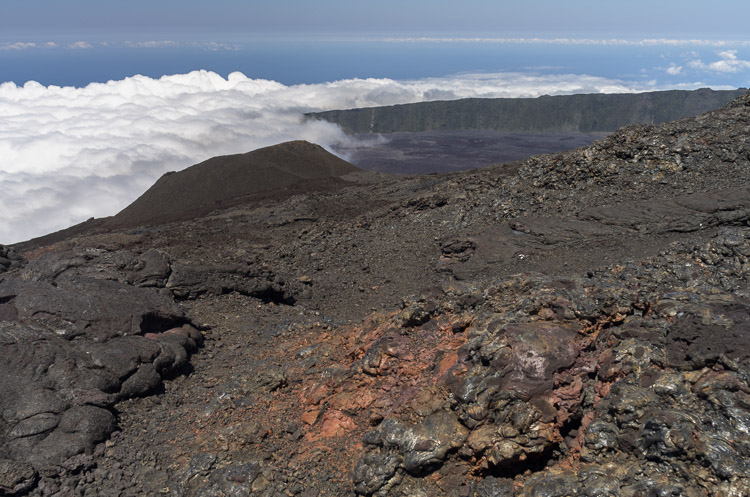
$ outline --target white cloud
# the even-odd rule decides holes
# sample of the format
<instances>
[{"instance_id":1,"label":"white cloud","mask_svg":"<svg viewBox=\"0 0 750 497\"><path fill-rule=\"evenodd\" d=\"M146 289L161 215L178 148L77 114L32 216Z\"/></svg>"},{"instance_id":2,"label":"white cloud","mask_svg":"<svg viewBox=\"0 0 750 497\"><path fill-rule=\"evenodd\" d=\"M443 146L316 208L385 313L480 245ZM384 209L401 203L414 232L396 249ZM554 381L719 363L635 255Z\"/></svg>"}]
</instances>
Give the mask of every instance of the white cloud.
<instances>
[{"instance_id":1,"label":"white cloud","mask_svg":"<svg viewBox=\"0 0 750 497\"><path fill-rule=\"evenodd\" d=\"M70 43L67 48L76 49L89 49L94 47L91 43L84 41L76 41L78 42Z\"/></svg>"},{"instance_id":2,"label":"white cloud","mask_svg":"<svg viewBox=\"0 0 750 497\"><path fill-rule=\"evenodd\" d=\"M189 45L195 48L199 48L208 50L213 51L237 51L241 49L240 45L233 44L229 44L217 42L193 42L189 44Z\"/></svg>"},{"instance_id":3,"label":"white cloud","mask_svg":"<svg viewBox=\"0 0 750 497\"><path fill-rule=\"evenodd\" d=\"M678 66L673 63L666 69L667 73L671 75L679 75L682 71L683 67L682 66Z\"/></svg>"},{"instance_id":4,"label":"white cloud","mask_svg":"<svg viewBox=\"0 0 750 497\"><path fill-rule=\"evenodd\" d=\"M52 41L44 42L4 42L0 43L0 51L36 49L45 48L55 48L72 50L85 49L90 49L96 46L103 47L119 47L145 49L164 48L194 48L212 51L236 51L241 49L241 45L224 43L213 41L198 42L190 41L191 42L168 40L157 40L125 41L119 42L99 41L93 42L83 40L69 43L60 43Z\"/></svg>"},{"instance_id":5,"label":"white cloud","mask_svg":"<svg viewBox=\"0 0 750 497\"><path fill-rule=\"evenodd\" d=\"M490 37L391 37L382 39L381 41L399 43L476 43L499 44L527 44L560 45L612 46L670 46L674 47L685 46L706 46L717 47L750 46L750 40L720 40L686 39L653 38L649 39L587 38L563 38L520 37L514 38Z\"/></svg>"},{"instance_id":6,"label":"white cloud","mask_svg":"<svg viewBox=\"0 0 750 497\"><path fill-rule=\"evenodd\" d=\"M184 47L200 49L212 51L236 51L241 49L240 45L229 44L212 41L202 42L183 42L171 40L149 40L145 41L125 41L119 45L129 48L149 49L154 48L179 48ZM118 45L116 44L108 43L106 46Z\"/></svg>"},{"instance_id":7,"label":"white cloud","mask_svg":"<svg viewBox=\"0 0 750 497\"><path fill-rule=\"evenodd\" d=\"M5 42L0 44L0 50L22 50L32 48L36 48L40 46L36 43L32 42Z\"/></svg>"},{"instance_id":8,"label":"white cloud","mask_svg":"<svg viewBox=\"0 0 750 497\"><path fill-rule=\"evenodd\" d=\"M724 50L716 53L720 58L720 60L708 63L704 63L701 59L693 59L687 64L692 68L700 70L724 73L735 73L743 70L750 69L750 61L739 59L737 55L737 50Z\"/></svg>"},{"instance_id":9,"label":"white cloud","mask_svg":"<svg viewBox=\"0 0 750 497\"><path fill-rule=\"evenodd\" d=\"M149 41L127 41L123 42L123 45L130 48L154 48L175 47L179 46L178 42L170 40L153 40Z\"/></svg>"},{"instance_id":10,"label":"white cloud","mask_svg":"<svg viewBox=\"0 0 750 497\"><path fill-rule=\"evenodd\" d=\"M91 217L103 217L118 212L145 191L164 172L181 169L216 155L244 152L288 140L305 139L327 147L350 140L334 124L302 120L302 112L468 97L510 97L599 92L629 92L658 89L654 83L629 83L584 75L474 74L410 81L383 79L357 79L318 84L287 86L272 81L251 79L240 73L232 73L226 79L212 72L198 71L155 79L139 76L103 83L93 83L83 88L44 86L31 81L20 87L12 83L0 83L0 113L3 117L0 142L0 243L13 243L70 226Z\"/></svg>"}]
</instances>

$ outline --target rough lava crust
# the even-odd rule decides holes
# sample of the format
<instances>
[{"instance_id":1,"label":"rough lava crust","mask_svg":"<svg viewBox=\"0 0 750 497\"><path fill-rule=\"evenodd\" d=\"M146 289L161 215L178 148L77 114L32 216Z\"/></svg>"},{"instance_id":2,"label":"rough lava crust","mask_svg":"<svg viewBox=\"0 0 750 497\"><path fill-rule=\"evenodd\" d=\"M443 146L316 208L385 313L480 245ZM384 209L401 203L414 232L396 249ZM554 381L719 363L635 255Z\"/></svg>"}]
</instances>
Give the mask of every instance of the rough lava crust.
<instances>
[{"instance_id":1,"label":"rough lava crust","mask_svg":"<svg viewBox=\"0 0 750 497\"><path fill-rule=\"evenodd\" d=\"M656 126L629 126L588 147L477 170L443 175L397 177L345 168L266 190L233 196L231 202L189 207L169 220L117 226L107 222L0 250L0 495L322 496L326 495L499 497L626 496L750 496L750 94L712 113ZM296 142L279 150L315 150L315 161L327 161L317 148Z\"/></svg>"}]
</instances>

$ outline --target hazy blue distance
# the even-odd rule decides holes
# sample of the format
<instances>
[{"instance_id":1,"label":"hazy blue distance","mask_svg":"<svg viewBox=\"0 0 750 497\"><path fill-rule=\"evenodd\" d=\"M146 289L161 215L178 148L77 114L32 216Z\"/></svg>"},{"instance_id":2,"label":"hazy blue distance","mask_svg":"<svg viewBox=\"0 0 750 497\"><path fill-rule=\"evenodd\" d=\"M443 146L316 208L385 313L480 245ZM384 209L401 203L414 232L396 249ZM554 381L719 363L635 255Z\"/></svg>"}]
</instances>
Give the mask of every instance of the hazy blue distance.
<instances>
[{"instance_id":1,"label":"hazy blue distance","mask_svg":"<svg viewBox=\"0 0 750 497\"><path fill-rule=\"evenodd\" d=\"M740 0L631 0L627 1L597 0L531 0L524 2L489 0L470 0L459 2L444 0L380 0L376 2L327 0L255 0L248 2L233 0L216 0L209 3L202 0L132 0L124 3L95 0L29 0L24 2L3 1L3 14L0 18L0 33L10 36L66 35L90 36L96 34L110 37L142 35L182 35L190 37L208 36L226 38L228 34L247 36L279 34L283 36L320 34L375 35L383 34L413 36L427 35L561 36L582 37L746 38L750 3Z\"/></svg>"}]
</instances>

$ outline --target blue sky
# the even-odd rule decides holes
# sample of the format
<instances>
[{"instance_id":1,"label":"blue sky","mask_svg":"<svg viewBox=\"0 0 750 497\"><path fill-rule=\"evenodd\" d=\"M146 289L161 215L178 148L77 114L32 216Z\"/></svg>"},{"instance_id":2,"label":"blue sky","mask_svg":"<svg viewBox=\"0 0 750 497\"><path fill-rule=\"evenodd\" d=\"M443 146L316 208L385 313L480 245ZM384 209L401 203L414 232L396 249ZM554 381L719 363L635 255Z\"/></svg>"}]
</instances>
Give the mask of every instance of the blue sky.
<instances>
[{"instance_id":1,"label":"blue sky","mask_svg":"<svg viewBox=\"0 0 750 497\"><path fill-rule=\"evenodd\" d=\"M459 2L443 0L382 0L372 1L350 0L257 0L251 1L215 0L211 2L191 0L133 0L127 1L93 0L1 0L0 34L4 37L32 38L48 36L145 37L162 36L231 38L237 36L429 36L463 35L500 36L631 37L721 38L736 39L747 37L747 21L750 17L750 3L743 0L631 0L627 1L593 0L544 0L508 1L473 0Z\"/></svg>"},{"instance_id":2,"label":"blue sky","mask_svg":"<svg viewBox=\"0 0 750 497\"><path fill-rule=\"evenodd\" d=\"M750 36L746 25L750 15L750 3L745 0L567 0L501 0L347 0L215 0L211 2L192 0L25 0L0 0L0 80L21 84L31 80L47 85L79 86L141 74L154 77L206 69L225 76L234 71L287 84L312 83L353 78L382 77L397 79L436 77L467 72L509 72L528 71L583 74L640 82L652 81L652 87L745 87L750 79Z\"/></svg>"}]
</instances>

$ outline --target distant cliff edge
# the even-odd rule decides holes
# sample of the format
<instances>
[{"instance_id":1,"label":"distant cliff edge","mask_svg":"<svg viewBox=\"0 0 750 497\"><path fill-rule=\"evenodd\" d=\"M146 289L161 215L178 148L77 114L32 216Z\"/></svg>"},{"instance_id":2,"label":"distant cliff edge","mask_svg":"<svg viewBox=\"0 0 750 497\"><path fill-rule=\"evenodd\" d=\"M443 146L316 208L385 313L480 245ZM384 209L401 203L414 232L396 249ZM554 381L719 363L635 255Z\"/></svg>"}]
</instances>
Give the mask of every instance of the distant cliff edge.
<instances>
[{"instance_id":1,"label":"distant cliff edge","mask_svg":"<svg viewBox=\"0 0 750 497\"><path fill-rule=\"evenodd\" d=\"M628 124L654 124L697 115L719 108L745 93L746 89L716 91L706 88L692 91L675 90L628 94L586 94L555 96L543 96L536 98L472 98L450 101L438 101L345 110L339 110L307 114L308 118L325 120L340 125L345 132L352 134L432 131L449 130L492 130L514 132L550 133L557 132L610 132Z\"/></svg>"}]
</instances>

